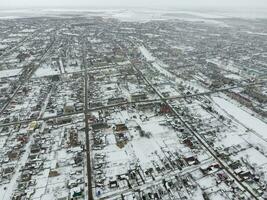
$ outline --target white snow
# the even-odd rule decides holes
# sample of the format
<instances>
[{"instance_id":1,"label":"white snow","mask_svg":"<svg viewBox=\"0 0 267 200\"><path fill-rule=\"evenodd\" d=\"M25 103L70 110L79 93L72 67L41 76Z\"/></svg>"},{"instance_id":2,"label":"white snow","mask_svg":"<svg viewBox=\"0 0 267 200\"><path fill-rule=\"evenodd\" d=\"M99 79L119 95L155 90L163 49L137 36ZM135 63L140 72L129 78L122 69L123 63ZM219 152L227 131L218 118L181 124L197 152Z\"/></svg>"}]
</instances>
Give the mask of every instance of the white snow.
<instances>
[{"instance_id":1,"label":"white snow","mask_svg":"<svg viewBox=\"0 0 267 200\"><path fill-rule=\"evenodd\" d=\"M16 76L20 73L21 69L7 69L9 70L4 70L0 71L0 78L8 77L15 76Z\"/></svg>"},{"instance_id":2,"label":"white snow","mask_svg":"<svg viewBox=\"0 0 267 200\"><path fill-rule=\"evenodd\" d=\"M267 131L267 124L243 110L236 105L220 97L212 97L213 101L215 102L223 109L229 114L231 115L243 124L244 124L249 128L253 130L263 137L263 138L267 138L267 134L266 129Z\"/></svg>"},{"instance_id":3,"label":"white snow","mask_svg":"<svg viewBox=\"0 0 267 200\"><path fill-rule=\"evenodd\" d=\"M4 49L8 47L8 45L0 44L0 50Z\"/></svg>"},{"instance_id":4,"label":"white snow","mask_svg":"<svg viewBox=\"0 0 267 200\"><path fill-rule=\"evenodd\" d=\"M140 46L139 49L145 58L148 62L153 62L152 65L153 67L161 73L170 78L176 79L175 78L175 76L173 75L165 69L163 68L168 66L166 66L166 65L159 60L154 57L144 46Z\"/></svg>"},{"instance_id":5,"label":"white snow","mask_svg":"<svg viewBox=\"0 0 267 200\"><path fill-rule=\"evenodd\" d=\"M54 75L58 75L61 73L58 71L54 70L50 68L45 68L41 67L43 68L38 68L34 75L34 76L38 77L49 76Z\"/></svg>"},{"instance_id":6,"label":"white snow","mask_svg":"<svg viewBox=\"0 0 267 200\"><path fill-rule=\"evenodd\" d=\"M26 151L22 156L18 163L18 164L15 169L15 172L10 181L8 185L6 190L0 190L2 192L0 196L0 200L4 200L11 199L12 195L14 189L18 183L17 184L17 179L18 179L22 172L20 170L25 164L27 162L28 156L30 153L30 147L33 137L32 138L31 136L30 141L26 146Z\"/></svg>"},{"instance_id":7,"label":"white snow","mask_svg":"<svg viewBox=\"0 0 267 200\"><path fill-rule=\"evenodd\" d=\"M154 62L155 61L155 57L153 57L153 56L144 46L140 46L139 49L148 62Z\"/></svg>"},{"instance_id":8,"label":"white snow","mask_svg":"<svg viewBox=\"0 0 267 200\"><path fill-rule=\"evenodd\" d=\"M266 164L267 164L267 160L266 156L262 154L254 148L250 148L240 152L238 154L234 156L235 159L239 159L243 158L243 159L248 161L249 163L254 164L258 166L260 166Z\"/></svg>"},{"instance_id":9,"label":"white snow","mask_svg":"<svg viewBox=\"0 0 267 200\"><path fill-rule=\"evenodd\" d=\"M241 80L243 78L238 75L234 74L228 74L224 76L227 78L238 80Z\"/></svg>"}]
</instances>

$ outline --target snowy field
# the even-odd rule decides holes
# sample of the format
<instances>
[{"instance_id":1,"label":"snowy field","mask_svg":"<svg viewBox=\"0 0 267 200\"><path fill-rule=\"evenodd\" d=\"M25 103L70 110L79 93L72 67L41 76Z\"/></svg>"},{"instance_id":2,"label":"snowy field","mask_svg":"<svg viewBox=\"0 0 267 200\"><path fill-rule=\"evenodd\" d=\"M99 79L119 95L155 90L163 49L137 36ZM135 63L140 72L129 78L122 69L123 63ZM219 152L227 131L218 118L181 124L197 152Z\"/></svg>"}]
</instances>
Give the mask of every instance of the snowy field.
<instances>
[{"instance_id":1,"label":"snowy field","mask_svg":"<svg viewBox=\"0 0 267 200\"><path fill-rule=\"evenodd\" d=\"M21 69L10 69L8 70L4 70L0 71L0 78L11 77L12 76L16 76L20 73Z\"/></svg>"},{"instance_id":2,"label":"snowy field","mask_svg":"<svg viewBox=\"0 0 267 200\"><path fill-rule=\"evenodd\" d=\"M212 97L213 101L219 105L225 111L236 119L247 127L251 129L260 135L264 138L267 139L267 135L266 132L267 128L267 124L243 110L237 105L230 102L220 97Z\"/></svg>"}]
</instances>

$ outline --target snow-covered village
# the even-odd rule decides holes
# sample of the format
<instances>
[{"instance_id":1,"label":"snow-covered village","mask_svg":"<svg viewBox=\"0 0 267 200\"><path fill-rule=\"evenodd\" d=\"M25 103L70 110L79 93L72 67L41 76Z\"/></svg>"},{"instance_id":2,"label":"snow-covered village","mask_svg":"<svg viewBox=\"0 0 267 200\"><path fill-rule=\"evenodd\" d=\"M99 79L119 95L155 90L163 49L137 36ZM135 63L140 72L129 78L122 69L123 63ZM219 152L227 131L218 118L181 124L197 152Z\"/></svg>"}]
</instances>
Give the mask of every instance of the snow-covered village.
<instances>
[{"instance_id":1,"label":"snow-covered village","mask_svg":"<svg viewBox=\"0 0 267 200\"><path fill-rule=\"evenodd\" d=\"M232 18L188 12L136 10L88 10L67 12L58 10L17 17L12 13L8 16L0 15L0 200L161 200L262 200L267 199L267 27L267 19Z\"/></svg>"}]
</instances>

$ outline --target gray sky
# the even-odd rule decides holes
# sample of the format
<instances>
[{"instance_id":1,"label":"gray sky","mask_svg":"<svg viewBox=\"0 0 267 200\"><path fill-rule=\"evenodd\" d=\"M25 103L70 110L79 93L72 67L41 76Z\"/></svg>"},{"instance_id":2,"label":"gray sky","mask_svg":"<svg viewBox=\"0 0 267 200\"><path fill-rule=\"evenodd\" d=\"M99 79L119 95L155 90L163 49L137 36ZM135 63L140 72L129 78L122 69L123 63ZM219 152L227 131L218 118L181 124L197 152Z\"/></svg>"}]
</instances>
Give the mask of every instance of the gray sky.
<instances>
[{"instance_id":1,"label":"gray sky","mask_svg":"<svg viewBox=\"0 0 267 200\"><path fill-rule=\"evenodd\" d=\"M65 7L63 8L72 7L93 7L91 6L98 7L110 7L108 6L117 7L176 7L194 7L192 8L201 7L236 7L234 8L242 7L246 7L250 8L251 7L258 8L267 7L267 0L0 0L0 7L4 8L5 7L11 8L20 7Z\"/></svg>"}]
</instances>

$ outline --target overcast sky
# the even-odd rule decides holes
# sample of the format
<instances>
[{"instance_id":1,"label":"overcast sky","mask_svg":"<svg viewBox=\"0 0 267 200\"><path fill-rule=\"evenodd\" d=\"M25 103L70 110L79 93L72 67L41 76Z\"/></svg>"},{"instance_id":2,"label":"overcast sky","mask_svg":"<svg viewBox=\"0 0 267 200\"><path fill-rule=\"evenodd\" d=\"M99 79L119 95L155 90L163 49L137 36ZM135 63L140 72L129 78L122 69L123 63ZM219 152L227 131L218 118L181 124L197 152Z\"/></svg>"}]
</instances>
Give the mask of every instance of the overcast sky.
<instances>
[{"instance_id":1,"label":"overcast sky","mask_svg":"<svg viewBox=\"0 0 267 200\"><path fill-rule=\"evenodd\" d=\"M73 7L111 7L109 6L116 7L174 7L202 7L200 8L207 7L232 7L236 8L241 7L246 7L250 8L251 7L258 8L267 7L267 0L0 0L0 7L4 8L5 7L11 8L22 7L60 7L64 8Z\"/></svg>"}]
</instances>

